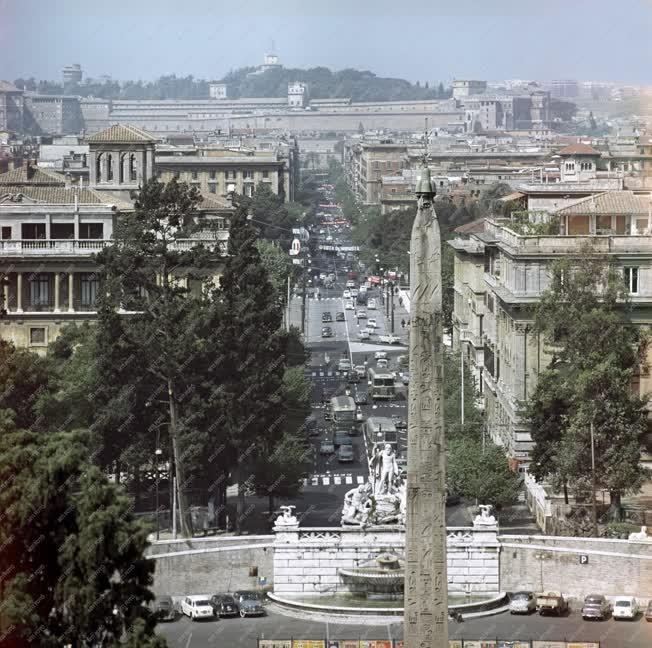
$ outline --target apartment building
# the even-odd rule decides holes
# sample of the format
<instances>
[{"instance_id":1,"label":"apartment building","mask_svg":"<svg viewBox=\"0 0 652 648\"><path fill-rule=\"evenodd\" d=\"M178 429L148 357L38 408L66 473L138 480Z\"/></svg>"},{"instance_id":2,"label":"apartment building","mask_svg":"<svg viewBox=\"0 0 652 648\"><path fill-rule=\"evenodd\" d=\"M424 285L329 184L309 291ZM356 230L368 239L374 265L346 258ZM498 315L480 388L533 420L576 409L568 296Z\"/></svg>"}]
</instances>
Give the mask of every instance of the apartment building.
<instances>
[{"instance_id":1,"label":"apartment building","mask_svg":"<svg viewBox=\"0 0 652 648\"><path fill-rule=\"evenodd\" d=\"M136 129L120 126L97 134L89 145L93 186L88 186L81 175L76 182L58 172L37 167L33 161L0 175L0 273L3 302L7 312L0 322L1 337L43 354L49 343L57 337L65 323L95 320L101 280L93 255L112 244L114 227L121 215L134 209L129 194L135 181L145 183L156 171L147 161L153 160L151 136ZM230 208L225 210L222 204L209 199L200 204L198 219L208 225L197 236L176 243L184 250L201 243L215 252L214 276L220 276L227 244Z\"/></svg>"},{"instance_id":2,"label":"apartment building","mask_svg":"<svg viewBox=\"0 0 652 648\"><path fill-rule=\"evenodd\" d=\"M535 386L539 372L546 367L549 360L543 340L533 330L533 312L542 293L549 285L551 264L557 259L578 254L586 244L607 255L621 268L635 307L631 317L636 326L652 326L652 229L651 196L621 190L603 192L568 202L544 215L540 212L531 218L545 219L553 225L555 234L542 236L528 234L528 228L505 219L494 218L485 220L483 230L461 235L450 243L455 253L454 345L463 351L471 364L484 400L487 432L515 463L527 465L533 445L530 432L520 413ZM639 388L642 395L651 391L652 385L650 375L640 375Z\"/></svg>"}]
</instances>

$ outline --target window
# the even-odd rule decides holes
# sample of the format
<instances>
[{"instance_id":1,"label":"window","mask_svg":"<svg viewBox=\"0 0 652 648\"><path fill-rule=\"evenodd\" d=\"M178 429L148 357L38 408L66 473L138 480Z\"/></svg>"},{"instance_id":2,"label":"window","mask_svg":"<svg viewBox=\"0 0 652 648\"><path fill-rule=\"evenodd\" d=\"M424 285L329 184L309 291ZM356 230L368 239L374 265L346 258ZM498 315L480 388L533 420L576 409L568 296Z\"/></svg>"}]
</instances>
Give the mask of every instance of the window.
<instances>
[{"instance_id":1,"label":"window","mask_svg":"<svg viewBox=\"0 0 652 648\"><path fill-rule=\"evenodd\" d=\"M246 180L253 180L253 170L247 170L243 171L243 178Z\"/></svg>"},{"instance_id":2,"label":"window","mask_svg":"<svg viewBox=\"0 0 652 648\"><path fill-rule=\"evenodd\" d=\"M2 226L2 240L7 240L12 238L12 227L10 226Z\"/></svg>"},{"instance_id":3,"label":"window","mask_svg":"<svg viewBox=\"0 0 652 648\"><path fill-rule=\"evenodd\" d=\"M45 223L23 223L21 226L21 239L30 239L34 240L39 239L45 239Z\"/></svg>"},{"instance_id":4,"label":"window","mask_svg":"<svg viewBox=\"0 0 652 648\"><path fill-rule=\"evenodd\" d=\"M252 197L253 195L253 186L251 185L245 187L245 195L248 197Z\"/></svg>"},{"instance_id":5,"label":"window","mask_svg":"<svg viewBox=\"0 0 652 648\"><path fill-rule=\"evenodd\" d=\"M97 296L99 288L99 279L95 273L81 273L80 278L80 301L82 309L95 309L96 305Z\"/></svg>"},{"instance_id":6,"label":"window","mask_svg":"<svg viewBox=\"0 0 652 648\"><path fill-rule=\"evenodd\" d=\"M30 346L47 346L46 327L30 327L29 335L30 337Z\"/></svg>"},{"instance_id":7,"label":"window","mask_svg":"<svg viewBox=\"0 0 652 648\"><path fill-rule=\"evenodd\" d=\"M55 240L72 239L74 238L74 223L52 223L50 230L50 238Z\"/></svg>"},{"instance_id":8,"label":"window","mask_svg":"<svg viewBox=\"0 0 652 648\"><path fill-rule=\"evenodd\" d=\"M632 294L638 294L638 281L639 267L625 267L623 270L625 283L631 295Z\"/></svg>"},{"instance_id":9,"label":"window","mask_svg":"<svg viewBox=\"0 0 652 648\"><path fill-rule=\"evenodd\" d=\"M268 170L264 170L262 173L263 180L264 179L268 179L269 177L269 172Z\"/></svg>"},{"instance_id":10,"label":"window","mask_svg":"<svg viewBox=\"0 0 652 648\"><path fill-rule=\"evenodd\" d=\"M80 223L79 228L79 239L103 239L103 223Z\"/></svg>"},{"instance_id":11,"label":"window","mask_svg":"<svg viewBox=\"0 0 652 648\"><path fill-rule=\"evenodd\" d=\"M191 176L193 180L197 180L198 176L198 172L195 170L194 169L191 173Z\"/></svg>"},{"instance_id":12,"label":"window","mask_svg":"<svg viewBox=\"0 0 652 648\"><path fill-rule=\"evenodd\" d=\"M209 177L211 180L215 180L216 178L216 171L214 170L210 170L209 173Z\"/></svg>"},{"instance_id":13,"label":"window","mask_svg":"<svg viewBox=\"0 0 652 648\"><path fill-rule=\"evenodd\" d=\"M48 307L50 294L50 275L45 273L40 273L32 276L29 280L29 302L30 310L41 310Z\"/></svg>"},{"instance_id":14,"label":"window","mask_svg":"<svg viewBox=\"0 0 652 648\"><path fill-rule=\"evenodd\" d=\"M215 183L210 183L208 186L209 192L215 194L216 192L216 187Z\"/></svg>"}]
</instances>

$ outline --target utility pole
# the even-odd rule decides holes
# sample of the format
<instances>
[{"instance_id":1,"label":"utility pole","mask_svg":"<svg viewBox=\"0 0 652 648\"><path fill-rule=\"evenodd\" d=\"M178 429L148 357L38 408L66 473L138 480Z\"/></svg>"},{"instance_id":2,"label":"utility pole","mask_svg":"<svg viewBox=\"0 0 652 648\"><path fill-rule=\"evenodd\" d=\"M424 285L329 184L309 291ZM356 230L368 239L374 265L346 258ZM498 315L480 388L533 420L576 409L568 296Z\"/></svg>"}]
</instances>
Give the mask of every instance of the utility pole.
<instances>
[{"instance_id":1,"label":"utility pole","mask_svg":"<svg viewBox=\"0 0 652 648\"><path fill-rule=\"evenodd\" d=\"M594 433L594 424L592 419L590 426L591 450L592 485L592 507L593 529L595 537L598 537L598 524L597 513L596 490L595 456Z\"/></svg>"},{"instance_id":2,"label":"utility pole","mask_svg":"<svg viewBox=\"0 0 652 648\"><path fill-rule=\"evenodd\" d=\"M303 272L302 289L302 298L301 321L301 332L305 335L306 310L307 274L307 259L305 254L303 258L302 268Z\"/></svg>"},{"instance_id":3,"label":"utility pole","mask_svg":"<svg viewBox=\"0 0 652 648\"><path fill-rule=\"evenodd\" d=\"M395 324L394 301L394 285L391 281L390 285L391 317L391 334L394 334L395 328Z\"/></svg>"},{"instance_id":4,"label":"utility pole","mask_svg":"<svg viewBox=\"0 0 652 648\"><path fill-rule=\"evenodd\" d=\"M291 325L291 307L290 309L291 301L291 278L288 274L287 283L287 297L286 320L286 329L289 333Z\"/></svg>"}]
</instances>

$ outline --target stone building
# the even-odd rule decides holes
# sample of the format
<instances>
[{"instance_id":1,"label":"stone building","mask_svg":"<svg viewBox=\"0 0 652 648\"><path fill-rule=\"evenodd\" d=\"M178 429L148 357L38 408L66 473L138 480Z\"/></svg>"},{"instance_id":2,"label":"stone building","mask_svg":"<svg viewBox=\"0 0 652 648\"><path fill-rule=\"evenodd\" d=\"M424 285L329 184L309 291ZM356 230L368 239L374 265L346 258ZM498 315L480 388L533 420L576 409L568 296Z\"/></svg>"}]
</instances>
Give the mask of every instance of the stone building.
<instances>
[{"instance_id":1,"label":"stone building","mask_svg":"<svg viewBox=\"0 0 652 648\"><path fill-rule=\"evenodd\" d=\"M454 345L461 349L471 364L484 400L487 431L515 463L527 465L532 447L530 432L520 414L521 407L531 394L540 371L544 369L549 358L543 341L532 329L534 309L543 291L549 286L551 263L560 257L578 255L585 243L608 255L620 266L635 307L631 316L636 325L652 326L652 224L650 195L638 195L630 191L608 191L569 202L548 214L547 218L555 225L556 233L544 236L527 234L527 228L518 227L505 219L494 218L485 220L483 231L469 233L467 238L459 236L451 242L455 255ZM649 374L638 376L638 387L642 395L651 392L652 382Z\"/></svg>"},{"instance_id":2,"label":"stone building","mask_svg":"<svg viewBox=\"0 0 652 648\"><path fill-rule=\"evenodd\" d=\"M23 91L17 88L12 84L4 81L0 81L0 131L22 134L24 129L24 102Z\"/></svg>"},{"instance_id":3,"label":"stone building","mask_svg":"<svg viewBox=\"0 0 652 648\"><path fill-rule=\"evenodd\" d=\"M7 315L0 323L3 338L42 353L68 322L93 321L96 317L96 303L101 281L93 255L111 244L115 225L121 214L134 209L128 194L154 175L154 138L138 129L119 126L97 134L90 142L92 186L87 186L82 175L74 184L69 176L47 169L40 169L32 162L0 175L0 276L7 279L2 288ZM196 236L178 243L185 249L199 243L216 252L215 277L220 276L222 267L221 257L226 253L231 205L208 196L198 207L198 220L207 224Z\"/></svg>"},{"instance_id":4,"label":"stone building","mask_svg":"<svg viewBox=\"0 0 652 648\"><path fill-rule=\"evenodd\" d=\"M24 115L24 132L34 135L58 135L77 134L83 130L84 124L79 97L64 95L41 95L27 91L24 95L25 108Z\"/></svg>"},{"instance_id":5,"label":"stone building","mask_svg":"<svg viewBox=\"0 0 652 648\"><path fill-rule=\"evenodd\" d=\"M73 84L77 84L81 83L83 74L80 64L70 64L72 65L65 66L62 70L62 79L64 86Z\"/></svg>"},{"instance_id":6,"label":"stone building","mask_svg":"<svg viewBox=\"0 0 652 648\"><path fill-rule=\"evenodd\" d=\"M453 98L457 99L471 95L478 95L486 92L487 86L487 82L478 80L454 80L452 84Z\"/></svg>"},{"instance_id":7,"label":"stone building","mask_svg":"<svg viewBox=\"0 0 652 648\"><path fill-rule=\"evenodd\" d=\"M297 81L288 84L288 106L291 108L305 108L308 103L308 89L307 84Z\"/></svg>"},{"instance_id":8,"label":"stone building","mask_svg":"<svg viewBox=\"0 0 652 648\"><path fill-rule=\"evenodd\" d=\"M209 94L210 98L215 99L228 99L228 88L227 84L223 83L209 83Z\"/></svg>"}]
</instances>

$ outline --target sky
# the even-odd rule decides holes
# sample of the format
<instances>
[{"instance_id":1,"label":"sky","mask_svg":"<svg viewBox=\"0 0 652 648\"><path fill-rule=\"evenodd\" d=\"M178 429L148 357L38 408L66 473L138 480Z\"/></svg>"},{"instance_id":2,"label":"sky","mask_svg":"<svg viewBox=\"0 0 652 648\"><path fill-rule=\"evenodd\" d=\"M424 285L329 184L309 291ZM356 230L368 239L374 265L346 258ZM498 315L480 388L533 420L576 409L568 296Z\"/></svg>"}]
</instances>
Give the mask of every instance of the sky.
<instances>
[{"instance_id":1,"label":"sky","mask_svg":"<svg viewBox=\"0 0 652 648\"><path fill-rule=\"evenodd\" d=\"M80 62L85 76L109 75L116 80L150 80L166 74L191 75L197 78L219 79L231 69L260 63L272 45L284 66L368 69L378 75L405 78L411 81L448 82L455 78L548 80L561 78L652 84L652 0L319 0L39 0L0 0L0 79L13 80L20 77L60 80L62 66Z\"/></svg>"}]
</instances>

